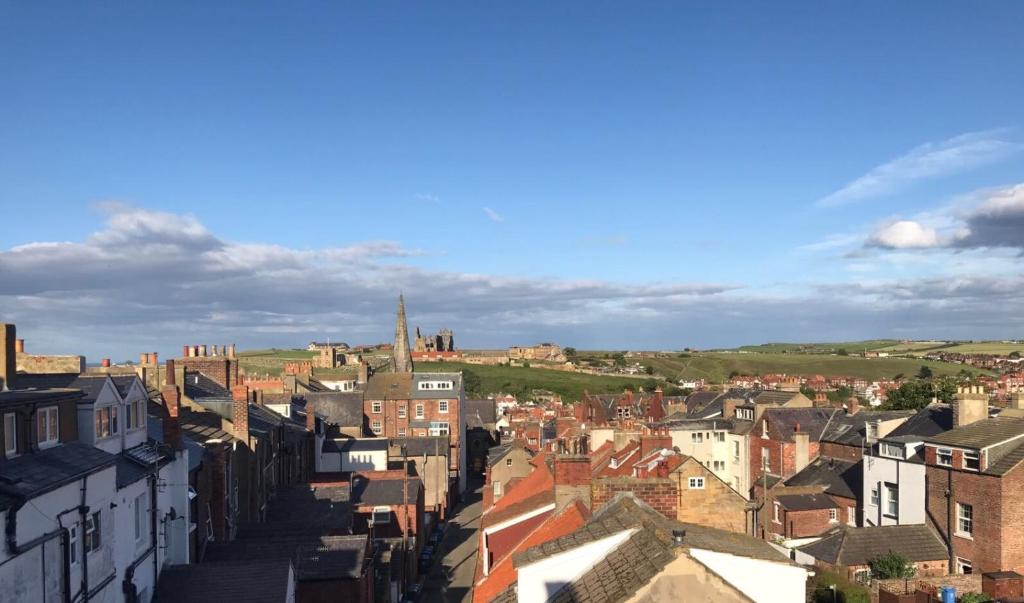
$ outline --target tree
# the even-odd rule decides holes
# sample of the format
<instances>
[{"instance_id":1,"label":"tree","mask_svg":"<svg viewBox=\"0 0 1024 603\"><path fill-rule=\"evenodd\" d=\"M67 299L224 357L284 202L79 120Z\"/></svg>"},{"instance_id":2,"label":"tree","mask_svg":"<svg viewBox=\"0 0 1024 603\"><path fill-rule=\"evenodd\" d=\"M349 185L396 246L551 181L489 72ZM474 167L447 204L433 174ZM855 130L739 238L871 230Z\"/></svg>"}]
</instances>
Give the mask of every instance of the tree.
<instances>
[{"instance_id":1,"label":"tree","mask_svg":"<svg viewBox=\"0 0 1024 603\"><path fill-rule=\"evenodd\" d=\"M890 551L890 552L876 557L868 561L873 577L881 579L910 578L916 576L916 567L905 557L898 553Z\"/></svg>"},{"instance_id":2,"label":"tree","mask_svg":"<svg viewBox=\"0 0 1024 603\"><path fill-rule=\"evenodd\" d=\"M564 354L569 361L575 361L577 358L577 350L573 347L566 347L562 350Z\"/></svg>"},{"instance_id":3,"label":"tree","mask_svg":"<svg viewBox=\"0 0 1024 603\"><path fill-rule=\"evenodd\" d=\"M626 365L625 355L621 353L616 353L612 355L612 358L615 366L622 367Z\"/></svg>"},{"instance_id":4,"label":"tree","mask_svg":"<svg viewBox=\"0 0 1024 603\"><path fill-rule=\"evenodd\" d=\"M645 365L644 370L647 375L653 375L654 373L654 368L650 365Z\"/></svg>"},{"instance_id":5,"label":"tree","mask_svg":"<svg viewBox=\"0 0 1024 603\"><path fill-rule=\"evenodd\" d=\"M1013 359L1017 359L1021 358L1021 352L1017 351L1014 351L1009 354L1009 358Z\"/></svg>"},{"instance_id":6,"label":"tree","mask_svg":"<svg viewBox=\"0 0 1024 603\"><path fill-rule=\"evenodd\" d=\"M464 390L468 396L481 397L485 394L482 391L482 383L478 374L470 370L463 370L462 373ZM511 385L510 383L505 383L506 386Z\"/></svg>"},{"instance_id":7,"label":"tree","mask_svg":"<svg viewBox=\"0 0 1024 603\"><path fill-rule=\"evenodd\" d=\"M931 379L933 376L933 372L931 368L926 365L922 365L919 370L917 374L917 379Z\"/></svg>"},{"instance_id":8,"label":"tree","mask_svg":"<svg viewBox=\"0 0 1024 603\"><path fill-rule=\"evenodd\" d=\"M836 351L837 356L848 356L849 353L845 348L841 348Z\"/></svg>"},{"instance_id":9,"label":"tree","mask_svg":"<svg viewBox=\"0 0 1024 603\"><path fill-rule=\"evenodd\" d=\"M931 383L924 381L911 381L903 384L897 389L888 391L886 397L885 408L891 410L916 410L927 406L932 400L934 394L934 390Z\"/></svg>"}]
</instances>

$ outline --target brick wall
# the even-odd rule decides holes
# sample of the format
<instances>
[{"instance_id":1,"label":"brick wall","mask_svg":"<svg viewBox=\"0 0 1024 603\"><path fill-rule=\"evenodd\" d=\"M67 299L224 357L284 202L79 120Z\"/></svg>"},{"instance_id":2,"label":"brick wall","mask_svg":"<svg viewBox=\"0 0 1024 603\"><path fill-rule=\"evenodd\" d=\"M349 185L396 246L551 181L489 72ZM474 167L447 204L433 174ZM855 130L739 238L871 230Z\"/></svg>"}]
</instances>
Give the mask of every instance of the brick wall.
<instances>
[{"instance_id":1,"label":"brick wall","mask_svg":"<svg viewBox=\"0 0 1024 603\"><path fill-rule=\"evenodd\" d=\"M855 462L863 459L863 449L859 446L850 446L829 442L821 442L819 449L819 455L826 456Z\"/></svg>"},{"instance_id":2,"label":"brick wall","mask_svg":"<svg viewBox=\"0 0 1024 603\"><path fill-rule=\"evenodd\" d=\"M612 478L598 478L593 480L591 488L592 511L595 512L610 501L618 492L630 492L638 499L669 518L674 519L678 516L678 490L676 481L668 478L648 478L614 477Z\"/></svg>"},{"instance_id":3,"label":"brick wall","mask_svg":"<svg viewBox=\"0 0 1024 603\"><path fill-rule=\"evenodd\" d=\"M1013 569L1012 567L1003 567L1002 550L1005 541L1003 527L1006 522L1002 515L1003 489L1002 480L997 477L965 472L930 465L926 471L926 496L928 517L943 536L950 532L947 520L950 507L952 511L953 548L955 556L972 561L974 573ZM966 503L973 507L973 526L971 539L956 535L957 523L957 508L955 503ZM951 486L953 494L947 499L946 492Z\"/></svg>"},{"instance_id":4,"label":"brick wall","mask_svg":"<svg viewBox=\"0 0 1024 603\"><path fill-rule=\"evenodd\" d=\"M775 527L775 533L781 534L787 538L798 538L816 536L836 526L838 522L830 521L829 509L819 509L803 511L788 511L783 508L780 512L780 522L772 522Z\"/></svg>"},{"instance_id":5,"label":"brick wall","mask_svg":"<svg viewBox=\"0 0 1024 603\"><path fill-rule=\"evenodd\" d=\"M1005 474L1002 478L1002 507L1001 511L1002 531L1001 569L1024 573L1024 469L1019 464L1016 468Z\"/></svg>"},{"instance_id":6,"label":"brick wall","mask_svg":"<svg viewBox=\"0 0 1024 603\"><path fill-rule=\"evenodd\" d=\"M188 357L175 360L178 365L191 372L200 372L229 390L238 383L238 364L236 360L222 357Z\"/></svg>"}]
</instances>

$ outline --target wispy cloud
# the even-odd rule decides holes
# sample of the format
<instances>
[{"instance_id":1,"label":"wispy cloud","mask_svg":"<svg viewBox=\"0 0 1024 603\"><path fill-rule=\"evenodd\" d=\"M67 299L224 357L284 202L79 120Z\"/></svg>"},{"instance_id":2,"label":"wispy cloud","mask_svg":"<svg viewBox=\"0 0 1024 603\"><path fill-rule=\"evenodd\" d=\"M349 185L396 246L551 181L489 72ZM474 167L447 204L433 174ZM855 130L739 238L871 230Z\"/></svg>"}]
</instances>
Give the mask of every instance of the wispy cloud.
<instances>
[{"instance_id":1,"label":"wispy cloud","mask_svg":"<svg viewBox=\"0 0 1024 603\"><path fill-rule=\"evenodd\" d=\"M622 235L587 235L579 238L579 243L585 246L598 246L603 247L607 246L620 247L627 245L629 242L629 237Z\"/></svg>"},{"instance_id":2,"label":"wispy cloud","mask_svg":"<svg viewBox=\"0 0 1024 603\"><path fill-rule=\"evenodd\" d=\"M503 222L505 220L504 216L496 211L489 207L483 207L482 209L485 215L491 220L497 223Z\"/></svg>"},{"instance_id":3,"label":"wispy cloud","mask_svg":"<svg viewBox=\"0 0 1024 603\"><path fill-rule=\"evenodd\" d=\"M440 199L437 195L424 193L417 193L413 196L416 200L425 202L430 203L439 203Z\"/></svg>"},{"instance_id":4,"label":"wispy cloud","mask_svg":"<svg viewBox=\"0 0 1024 603\"><path fill-rule=\"evenodd\" d=\"M963 134L937 143L930 142L921 145L901 156L876 167L838 190L818 200L815 204L820 207L834 207L895 193L919 181L940 178L1001 160L1024 148L1022 144L1008 139L1008 130L996 129Z\"/></svg>"}]
</instances>

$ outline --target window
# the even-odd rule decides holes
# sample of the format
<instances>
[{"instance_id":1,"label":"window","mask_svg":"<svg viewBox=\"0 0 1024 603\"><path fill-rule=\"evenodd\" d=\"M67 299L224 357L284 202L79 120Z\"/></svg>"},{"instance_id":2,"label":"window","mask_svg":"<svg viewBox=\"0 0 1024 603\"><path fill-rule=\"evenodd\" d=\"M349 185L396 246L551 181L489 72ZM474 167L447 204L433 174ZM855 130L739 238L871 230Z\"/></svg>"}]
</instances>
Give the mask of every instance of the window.
<instances>
[{"instance_id":1,"label":"window","mask_svg":"<svg viewBox=\"0 0 1024 603\"><path fill-rule=\"evenodd\" d=\"M878 488L872 488L870 494L870 504L876 507L880 505L880 492Z\"/></svg>"},{"instance_id":2,"label":"window","mask_svg":"<svg viewBox=\"0 0 1024 603\"><path fill-rule=\"evenodd\" d=\"M403 427L399 427L401 428L398 428L398 436L401 437L406 437L407 430Z\"/></svg>"},{"instance_id":3,"label":"window","mask_svg":"<svg viewBox=\"0 0 1024 603\"><path fill-rule=\"evenodd\" d=\"M957 503L957 535L970 538L973 532L973 505L962 503Z\"/></svg>"},{"instance_id":4,"label":"window","mask_svg":"<svg viewBox=\"0 0 1024 603\"><path fill-rule=\"evenodd\" d=\"M898 486L890 484L885 484L886 508L885 510L886 514L892 517L898 517L899 511L899 493Z\"/></svg>"},{"instance_id":5,"label":"window","mask_svg":"<svg viewBox=\"0 0 1024 603\"><path fill-rule=\"evenodd\" d=\"M448 414L449 400L438 400L438 412L444 414Z\"/></svg>"},{"instance_id":6,"label":"window","mask_svg":"<svg viewBox=\"0 0 1024 603\"><path fill-rule=\"evenodd\" d=\"M847 507L847 524L850 526L856 526L856 508L852 507Z\"/></svg>"},{"instance_id":7,"label":"window","mask_svg":"<svg viewBox=\"0 0 1024 603\"><path fill-rule=\"evenodd\" d=\"M725 469L725 462L723 461L713 461L713 470L717 472L726 470Z\"/></svg>"},{"instance_id":8,"label":"window","mask_svg":"<svg viewBox=\"0 0 1024 603\"><path fill-rule=\"evenodd\" d=\"M740 445L739 441L734 441L733 454L734 461L739 461L740 455Z\"/></svg>"},{"instance_id":9,"label":"window","mask_svg":"<svg viewBox=\"0 0 1024 603\"><path fill-rule=\"evenodd\" d=\"M771 458L770 449L766 448L762 448L761 452L762 468L768 468L771 462Z\"/></svg>"},{"instance_id":10,"label":"window","mask_svg":"<svg viewBox=\"0 0 1024 603\"><path fill-rule=\"evenodd\" d=\"M424 417L424 405L422 404L416 404L415 410L417 419L423 419Z\"/></svg>"},{"instance_id":11,"label":"window","mask_svg":"<svg viewBox=\"0 0 1024 603\"><path fill-rule=\"evenodd\" d=\"M385 525L390 523L391 519L391 509L387 506L375 506L372 511L372 523L375 525Z\"/></svg>"},{"instance_id":12,"label":"window","mask_svg":"<svg viewBox=\"0 0 1024 603\"><path fill-rule=\"evenodd\" d=\"M691 434L691 438L693 443L703 443L704 434L700 432L696 432Z\"/></svg>"},{"instance_id":13,"label":"window","mask_svg":"<svg viewBox=\"0 0 1024 603\"><path fill-rule=\"evenodd\" d=\"M146 400L136 400L126 405L126 428L130 430L141 428L144 424L146 415L144 405Z\"/></svg>"},{"instance_id":14,"label":"window","mask_svg":"<svg viewBox=\"0 0 1024 603\"><path fill-rule=\"evenodd\" d=\"M828 509L829 513L829 521L832 522L837 522L838 520L838 509L834 508Z\"/></svg>"},{"instance_id":15,"label":"window","mask_svg":"<svg viewBox=\"0 0 1024 603\"><path fill-rule=\"evenodd\" d=\"M764 440L769 438L768 433L767 421L764 419L762 419L762 430L761 436Z\"/></svg>"},{"instance_id":16,"label":"window","mask_svg":"<svg viewBox=\"0 0 1024 603\"><path fill-rule=\"evenodd\" d=\"M430 426L428 432L430 436L445 436L449 435L449 423L440 421L431 421Z\"/></svg>"},{"instance_id":17,"label":"window","mask_svg":"<svg viewBox=\"0 0 1024 603\"><path fill-rule=\"evenodd\" d=\"M214 534L212 520L212 515L211 508L209 503L207 503L206 508L206 519L205 523L206 537L207 542L214 541Z\"/></svg>"},{"instance_id":18,"label":"window","mask_svg":"<svg viewBox=\"0 0 1024 603\"><path fill-rule=\"evenodd\" d=\"M135 540L137 543L141 541L146 531L147 501L147 493L142 493L135 498L134 507L134 530Z\"/></svg>"},{"instance_id":19,"label":"window","mask_svg":"<svg viewBox=\"0 0 1024 603\"><path fill-rule=\"evenodd\" d=\"M371 403L372 411L370 412L378 414L382 412L382 402L380 401L372 401Z\"/></svg>"},{"instance_id":20,"label":"window","mask_svg":"<svg viewBox=\"0 0 1024 603\"><path fill-rule=\"evenodd\" d=\"M745 420L753 420L753 410L749 409L737 409L736 414L737 418Z\"/></svg>"},{"instance_id":21,"label":"window","mask_svg":"<svg viewBox=\"0 0 1024 603\"><path fill-rule=\"evenodd\" d=\"M690 477L688 480L688 485L689 489L704 489L705 485L705 481L703 477Z\"/></svg>"},{"instance_id":22,"label":"window","mask_svg":"<svg viewBox=\"0 0 1024 603\"><path fill-rule=\"evenodd\" d=\"M407 416L407 408L405 404L399 406L398 411L398 418L406 418Z\"/></svg>"},{"instance_id":23,"label":"window","mask_svg":"<svg viewBox=\"0 0 1024 603\"><path fill-rule=\"evenodd\" d=\"M69 529L70 535L69 533L70 564L74 566L77 562L78 554L78 529L77 524L70 527Z\"/></svg>"},{"instance_id":24,"label":"window","mask_svg":"<svg viewBox=\"0 0 1024 603\"><path fill-rule=\"evenodd\" d=\"M957 566L956 570L958 574L963 574L968 575L973 573L973 569L972 562L969 560L957 557Z\"/></svg>"},{"instance_id":25,"label":"window","mask_svg":"<svg viewBox=\"0 0 1024 603\"><path fill-rule=\"evenodd\" d=\"M99 549L101 544L100 533L100 513L98 510L87 517L84 531L85 547L86 552L90 552Z\"/></svg>"},{"instance_id":26,"label":"window","mask_svg":"<svg viewBox=\"0 0 1024 603\"><path fill-rule=\"evenodd\" d=\"M454 389L454 385L452 381L423 381L418 384L418 390L450 390Z\"/></svg>"},{"instance_id":27,"label":"window","mask_svg":"<svg viewBox=\"0 0 1024 603\"><path fill-rule=\"evenodd\" d=\"M98 408L95 412L96 431L95 436L97 440L109 437L118 433L117 428L117 406L105 406L107 407Z\"/></svg>"},{"instance_id":28,"label":"window","mask_svg":"<svg viewBox=\"0 0 1024 603\"><path fill-rule=\"evenodd\" d=\"M502 482L498 481L493 483L493 497L496 499L502 497Z\"/></svg>"},{"instance_id":29,"label":"window","mask_svg":"<svg viewBox=\"0 0 1024 603\"><path fill-rule=\"evenodd\" d=\"M616 409L617 418L622 419L629 419L631 416L631 412L629 407L621 406Z\"/></svg>"},{"instance_id":30,"label":"window","mask_svg":"<svg viewBox=\"0 0 1024 603\"><path fill-rule=\"evenodd\" d=\"M59 438L58 434L59 432L58 409L56 406L37 409L37 434L39 447L44 447L51 446L57 443Z\"/></svg>"},{"instance_id":31,"label":"window","mask_svg":"<svg viewBox=\"0 0 1024 603\"><path fill-rule=\"evenodd\" d=\"M4 415L3 419L4 439L4 453L7 458L14 456L17 452L16 416L12 412Z\"/></svg>"},{"instance_id":32,"label":"window","mask_svg":"<svg viewBox=\"0 0 1024 603\"><path fill-rule=\"evenodd\" d=\"M380 434L382 430L382 425L380 420L374 419L376 420L371 421L371 428L372 432L376 434Z\"/></svg>"},{"instance_id":33,"label":"window","mask_svg":"<svg viewBox=\"0 0 1024 603\"><path fill-rule=\"evenodd\" d=\"M980 470L980 456L978 452L974 451L965 451L963 454L963 467L965 470L978 471Z\"/></svg>"},{"instance_id":34,"label":"window","mask_svg":"<svg viewBox=\"0 0 1024 603\"><path fill-rule=\"evenodd\" d=\"M725 433L723 432L714 432L714 438L716 442L724 442L725 440Z\"/></svg>"},{"instance_id":35,"label":"window","mask_svg":"<svg viewBox=\"0 0 1024 603\"><path fill-rule=\"evenodd\" d=\"M860 583L865 584L869 584L871 576L871 572L870 569L862 569L854 571L854 580Z\"/></svg>"},{"instance_id":36,"label":"window","mask_svg":"<svg viewBox=\"0 0 1024 603\"><path fill-rule=\"evenodd\" d=\"M952 466L952 450L947 448L938 448L936 457L938 465L947 466Z\"/></svg>"},{"instance_id":37,"label":"window","mask_svg":"<svg viewBox=\"0 0 1024 603\"><path fill-rule=\"evenodd\" d=\"M777 523L781 523L781 518L780 520L781 512L781 507L778 502L774 502L773 507L773 521Z\"/></svg>"},{"instance_id":38,"label":"window","mask_svg":"<svg viewBox=\"0 0 1024 603\"><path fill-rule=\"evenodd\" d=\"M902 447L896 444L888 443L882 443L880 446L880 455L889 458L904 459L904 456Z\"/></svg>"},{"instance_id":39,"label":"window","mask_svg":"<svg viewBox=\"0 0 1024 603\"><path fill-rule=\"evenodd\" d=\"M506 466L511 467L513 464L513 459L509 458L510 459L506 459Z\"/></svg>"}]
</instances>

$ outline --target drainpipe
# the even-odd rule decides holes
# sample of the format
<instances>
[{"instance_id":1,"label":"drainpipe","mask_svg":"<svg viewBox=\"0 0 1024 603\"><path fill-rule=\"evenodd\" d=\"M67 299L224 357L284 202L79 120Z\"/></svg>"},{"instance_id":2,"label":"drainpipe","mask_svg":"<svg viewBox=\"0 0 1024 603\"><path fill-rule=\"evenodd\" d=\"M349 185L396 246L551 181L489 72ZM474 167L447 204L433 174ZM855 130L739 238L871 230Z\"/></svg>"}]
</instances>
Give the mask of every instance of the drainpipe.
<instances>
[{"instance_id":1,"label":"drainpipe","mask_svg":"<svg viewBox=\"0 0 1024 603\"><path fill-rule=\"evenodd\" d=\"M947 512L947 541L949 556L949 572L954 573L956 569L956 557L954 551L953 541L954 527L953 507L954 503L954 491L952 479L952 468L947 468L947 488L946 492Z\"/></svg>"},{"instance_id":2,"label":"drainpipe","mask_svg":"<svg viewBox=\"0 0 1024 603\"><path fill-rule=\"evenodd\" d=\"M90 508L86 505L87 489L87 481L88 477L84 477L82 481L81 494L81 503L78 509L79 510L82 529L81 539L82 555L82 591L83 601L87 603L90 599L88 584L88 558L87 541L86 524ZM94 531L99 529L101 526L94 526Z\"/></svg>"}]
</instances>

